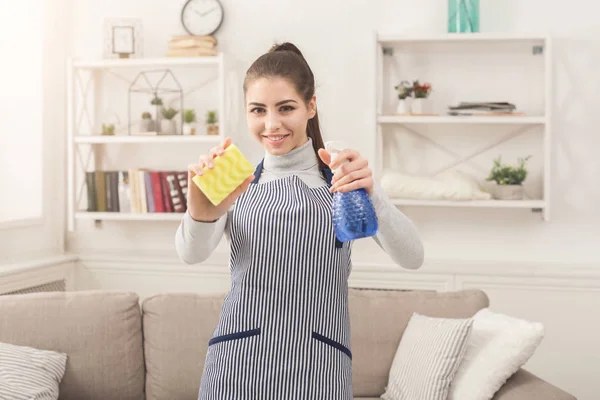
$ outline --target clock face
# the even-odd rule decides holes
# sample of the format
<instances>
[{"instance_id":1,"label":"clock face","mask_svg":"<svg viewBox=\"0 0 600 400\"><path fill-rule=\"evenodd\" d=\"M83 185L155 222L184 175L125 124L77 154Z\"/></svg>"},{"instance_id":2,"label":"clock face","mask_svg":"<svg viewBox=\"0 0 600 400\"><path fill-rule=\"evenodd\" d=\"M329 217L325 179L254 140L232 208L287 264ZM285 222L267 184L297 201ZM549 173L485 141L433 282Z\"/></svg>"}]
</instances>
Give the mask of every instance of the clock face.
<instances>
[{"instance_id":1,"label":"clock face","mask_svg":"<svg viewBox=\"0 0 600 400\"><path fill-rule=\"evenodd\" d=\"M191 35L198 35L200 36L213 34L220 26L223 20L224 12L219 0L188 0L182 11L182 23L187 32Z\"/></svg>"}]
</instances>

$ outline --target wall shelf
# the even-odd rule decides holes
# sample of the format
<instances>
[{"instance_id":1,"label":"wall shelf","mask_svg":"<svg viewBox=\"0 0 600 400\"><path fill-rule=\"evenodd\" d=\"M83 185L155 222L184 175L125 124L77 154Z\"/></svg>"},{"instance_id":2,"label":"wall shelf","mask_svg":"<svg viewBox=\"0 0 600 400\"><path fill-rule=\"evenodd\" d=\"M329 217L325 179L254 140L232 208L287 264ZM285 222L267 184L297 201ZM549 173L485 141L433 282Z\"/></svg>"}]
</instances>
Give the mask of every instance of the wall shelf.
<instances>
[{"instance_id":1,"label":"wall shelf","mask_svg":"<svg viewBox=\"0 0 600 400\"><path fill-rule=\"evenodd\" d=\"M493 164L493 159L502 154L503 161L514 164L517 157L524 157L535 153L528 177L537 181L530 185L525 181L525 199L517 201L492 200L474 201L392 199L395 205L402 207L457 207L479 209L530 209L541 214L546 222L550 217L552 98L552 49L550 37L545 34L495 33L454 33L413 36L394 33L374 32L374 78L376 105L373 119L375 126L375 149L374 178L381 183L384 174L396 172L431 177L450 169L468 167L468 173L482 184ZM433 88L431 106L425 115L396 114L397 94L393 87L404 80L411 81L430 82ZM449 107L459 102L510 102L517 105L516 115L454 116L448 114ZM400 196L401 192L394 189L390 196ZM386 184L391 185L394 180L386 179Z\"/></svg>"},{"instance_id":2,"label":"wall shelf","mask_svg":"<svg viewBox=\"0 0 600 400\"><path fill-rule=\"evenodd\" d=\"M223 140L223 135L168 135L146 136L111 136L87 135L85 136L79 136L74 138L74 143L81 144L120 144L129 143L140 144L144 143L151 144L171 144L194 143L199 143L218 144Z\"/></svg>"},{"instance_id":3,"label":"wall shelf","mask_svg":"<svg viewBox=\"0 0 600 400\"><path fill-rule=\"evenodd\" d=\"M225 58L223 52L215 56L195 57L170 57L127 59L100 59L84 60L70 58L67 63L67 230L71 232L75 231L76 221L88 220L97 221L179 221L182 217L182 212L143 212L137 209L133 212L113 203L111 212L105 212L104 206L98 208L102 212L88 212L86 178L97 171L115 172L132 171L177 172L187 168L188 163L176 158L178 154L191 150L195 153L197 143L199 152L204 147L206 151L221 142L227 135L227 114L225 94ZM190 96L197 91L199 96L182 104L185 109L204 110L216 110L218 118L218 135L207 135L200 124L197 135L127 135L129 128L140 129L135 120L129 121L132 106L138 109L132 113L141 119L141 113L156 106L150 103L152 93L143 92L133 104L128 96L136 78L142 71L150 73L156 72L163 75L166 70L171 70L179 76L175 81L177 88L182 81L184 89L183 97ZM181 114L179 102L174 106L168 94L172 92L172 82L161 79L165 87L165 107L175 106ZM111 123L116 114L117 128L114 135L100 135L103 123ZM107 145L127 144L138 147L126 149ZM180 146L164 148L146 146L149 144ZM142 207L154 208L157 197L153 197L154 201ZM147 76L149 87L154 87ZM114 179L109 186L114 190ZM119 193L126 187L118 186ZM137 191L136 199L143 195ZM110 196L107 191L106 198L107 204ZM130 186L126 192L132 194ZM148 99L142 98L147 93Z\"/></svg>"},{"instance_id":4,"label":"wall shelf","mask_svg":"<svg viewBox=\"0 0 600 400\"><path fill-rule=\"evenodd\" d=\"M75 213L75 219L100 220L125 221L179 221L183 218L183 213L130 213L108 212L89 212L81 211Z\"/></svg>"},{"instance_id":5,"label":"wall shelf","mask_svg":"<svg viewBox=\"0 0 600 400\"><path fill-rule=\"evenodd\" d=\"M377 122L383 124L503 124L526 125L532 124L537 125L546 124L546 118L542 116L419 116L381 115L377 117Z\"/></svg>"}]
</instances>

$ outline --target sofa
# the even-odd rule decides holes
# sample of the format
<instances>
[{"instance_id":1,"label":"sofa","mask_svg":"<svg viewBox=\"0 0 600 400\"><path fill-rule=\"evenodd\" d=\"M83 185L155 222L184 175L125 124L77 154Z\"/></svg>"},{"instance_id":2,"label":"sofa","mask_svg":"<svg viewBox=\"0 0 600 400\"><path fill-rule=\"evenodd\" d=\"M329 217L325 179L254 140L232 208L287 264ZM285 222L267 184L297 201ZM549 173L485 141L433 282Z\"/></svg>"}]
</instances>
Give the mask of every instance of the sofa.
<instances>
[{"instance_id":1,"label":"sofa","mask_svg":"<svg viewBox=\"0 0 600 400\"><path fill-rule=\"evenodd\" d=\"M68 357L64 374L60 383L60 399L69 400L196 400L208 342L217 322L224 294L172 293L157 294L142 300L135 293L94 290L86 291L33 293L0 296L0 342L66 353ZM490 304L487 295L478 289L452 292L350 289L349 302L352 328L353 386L355 399L377 399L384 393L393 359L403 333L413 312L434 317L467 318ZM571 400L575 397L521 368L495 393L494 400Z\"/></svg>"}]
</instances>

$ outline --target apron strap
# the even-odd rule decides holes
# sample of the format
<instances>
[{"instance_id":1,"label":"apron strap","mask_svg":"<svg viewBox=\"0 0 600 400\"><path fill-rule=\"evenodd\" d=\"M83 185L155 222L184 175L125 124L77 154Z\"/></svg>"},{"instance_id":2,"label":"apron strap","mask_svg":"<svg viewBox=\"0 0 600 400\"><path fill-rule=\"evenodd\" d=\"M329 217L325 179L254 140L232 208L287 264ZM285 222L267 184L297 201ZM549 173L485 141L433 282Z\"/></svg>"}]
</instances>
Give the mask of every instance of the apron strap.
<instances>
[{"instance_id":1,"label":"apron strap","mask_svg":"<svg viewBox=\"0 0 600 400\"><path fill-rule=\"evenodd\" d=\"M261 160L257 166L254 175L254 179L251 184L258 184L260 177L262 173L264 160ZM331 187L331 183L333 175L332 171L328 168L322 168L321 171L325 179L328 186ZM343 244L336 236L335 245L336 248L343 248Z\"/></svg>"}]
</instances>

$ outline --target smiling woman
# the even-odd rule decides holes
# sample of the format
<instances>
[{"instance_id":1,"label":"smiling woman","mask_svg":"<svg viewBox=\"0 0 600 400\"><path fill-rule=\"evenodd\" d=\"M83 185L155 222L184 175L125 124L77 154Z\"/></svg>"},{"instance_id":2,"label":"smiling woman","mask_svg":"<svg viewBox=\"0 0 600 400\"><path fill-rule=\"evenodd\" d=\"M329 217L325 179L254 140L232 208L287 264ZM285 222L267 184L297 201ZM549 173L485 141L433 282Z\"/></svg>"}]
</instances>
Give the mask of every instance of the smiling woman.
<instances>
[{"instance_id":1,"label":"smiling woman","mask_svg":"<svg viewBox=\"0 0 600 400\"><path fill-rule=\"evenodd\" d=\"M2 94L0 101L0 119L2 130L0 137L0 184L2 195L0 199L0 224L13 224L24 220L39 219L42 215L42 116L43 78L42 60L43 54L44 0L29 0L16 2L4 1L0 2L0 54L4 55L0 83Z\"/></svg>"}]
</instances>

